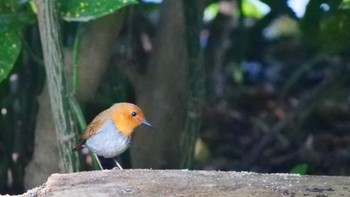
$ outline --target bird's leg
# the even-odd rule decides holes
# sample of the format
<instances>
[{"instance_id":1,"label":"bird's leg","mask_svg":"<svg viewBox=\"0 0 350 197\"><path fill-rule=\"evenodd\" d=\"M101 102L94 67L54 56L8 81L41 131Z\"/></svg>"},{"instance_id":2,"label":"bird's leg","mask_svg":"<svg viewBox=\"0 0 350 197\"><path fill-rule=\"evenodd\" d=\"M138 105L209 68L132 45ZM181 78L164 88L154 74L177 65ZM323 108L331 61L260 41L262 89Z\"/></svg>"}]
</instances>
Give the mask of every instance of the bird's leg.
<instances>
[{"instance_id":1,"label":"bird's leg","mask_svg":"<svg viewBox=\"0 0 350 197\"><path fill-rule=\"evenodd\" d=\"M116 165L116 167L112 169L117 169L122 170L123 168L122 167L114 157L113 159Z\"/></svg>"},{"instance_id":2,"label":"bird's leg","mask_svg":"<svg viewBox=\"0 0 350 197\"><path fill-rule=\"evenodd\" d=\"M96 159L97 163L98 163L101 170L104 170L97 155L94 153L93 153Z\"/></svg>"}]
</instances>

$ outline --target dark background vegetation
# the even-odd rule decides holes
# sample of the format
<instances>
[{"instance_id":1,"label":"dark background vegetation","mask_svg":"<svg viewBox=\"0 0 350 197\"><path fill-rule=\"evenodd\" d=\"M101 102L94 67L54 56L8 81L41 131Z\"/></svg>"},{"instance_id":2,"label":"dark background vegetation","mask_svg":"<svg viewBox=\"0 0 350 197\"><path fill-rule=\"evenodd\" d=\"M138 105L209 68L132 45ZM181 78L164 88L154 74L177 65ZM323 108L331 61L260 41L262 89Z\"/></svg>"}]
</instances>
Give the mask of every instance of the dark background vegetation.
<instances>
[{"instance_id":1,"label":"dark background vegetation","mask_svg":"<svg viewBox=\"0 0 350 197\"><path fill-rule=\"evenodd\" d=\"M124 101L137 103L144 111L146 117L154 126L153 131L138 129L131 150L121 156L124 168L180 168L187 167L192 169L250 171L269 173L279 172L318 175L350 175L350 98L349 92L350 72L350 3L346 0L310 0L303 17L299 18L288 5L288 1L260 0L272 9L265 16L247 0L216 1L200 0L196 1L164 0L161 4L143 2L125 7L103 17L99 16L88 22L77 22L67 21L67 13L61 13L66 20L60 20L67 83L71 93L77 99L87 122L114 103ZM0 3L0 30L2 38L0 45L0 69L10 70L0 85L0 194L17 194L44 182L50 173L63 171L58 165L59 157L49 101L37 17L33 9L32 1L5 0ZM18 57L13 57L15 63L8 69L4 61L10 58L4 34L14 29L19 40L14 42L21 46ZM81 156L82 170L92 170L90 156ZM213 17L204 19L205 12ZM105 161L104 165L112 167L109 161ZM41 172L43 177L35 179Z\"/></svg>"}]
</instances>

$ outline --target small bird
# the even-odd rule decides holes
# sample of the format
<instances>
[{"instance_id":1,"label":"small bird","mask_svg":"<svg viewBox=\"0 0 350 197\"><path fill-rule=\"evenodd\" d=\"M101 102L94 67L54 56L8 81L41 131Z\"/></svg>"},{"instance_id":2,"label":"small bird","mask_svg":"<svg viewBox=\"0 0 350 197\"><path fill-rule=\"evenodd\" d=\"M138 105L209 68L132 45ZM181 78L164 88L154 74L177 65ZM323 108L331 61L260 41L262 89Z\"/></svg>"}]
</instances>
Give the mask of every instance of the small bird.
<instances>
[{"instance_id":1,"label":"small bird","mask_svg":"<svg viewBox=\"0 0 350 197\"><path fill-rule=\"evenodd\" d=\"M115 157L121 154L130 146L131 136L134 131L134 129L142 124L149 126L153 126L148 122L146 121L143 113L141 109L137 106L131 103L116 103L108 109L103 111L95 117L92 121L83 132L80 137L80 143L72 151L77 151L84 147L88 147L95 155L97 159L99 165L101 169L103 169L101 164L97 156L101 156L105 158L113 158L118 168L122 169L121 165L116 161Z\"/></svg>"}]
</instances>

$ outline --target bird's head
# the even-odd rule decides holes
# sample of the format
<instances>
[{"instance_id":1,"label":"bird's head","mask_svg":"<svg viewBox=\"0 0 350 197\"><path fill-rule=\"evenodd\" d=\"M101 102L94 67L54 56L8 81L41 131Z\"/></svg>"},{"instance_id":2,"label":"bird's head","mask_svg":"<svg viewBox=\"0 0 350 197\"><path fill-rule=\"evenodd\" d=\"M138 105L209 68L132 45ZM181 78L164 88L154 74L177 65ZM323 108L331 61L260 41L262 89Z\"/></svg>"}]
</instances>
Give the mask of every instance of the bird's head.
<instances>
[{"instance_id":1,"label":"bird's head","mask_svg":"<svg viewBox=\"0 0 350 197\"><path fill-rule=\"evenodd\" d=\"M126 136L130 136L134 131L134 129L142 124L149 126L151 126L151 124L145 120L144 114L143 113L141 109L137 106L133 104L129 103L116 103L118 104L114 104L111 108L111 118L113 121L117 130L124 134Z\"/></svg>"}]
</instances>

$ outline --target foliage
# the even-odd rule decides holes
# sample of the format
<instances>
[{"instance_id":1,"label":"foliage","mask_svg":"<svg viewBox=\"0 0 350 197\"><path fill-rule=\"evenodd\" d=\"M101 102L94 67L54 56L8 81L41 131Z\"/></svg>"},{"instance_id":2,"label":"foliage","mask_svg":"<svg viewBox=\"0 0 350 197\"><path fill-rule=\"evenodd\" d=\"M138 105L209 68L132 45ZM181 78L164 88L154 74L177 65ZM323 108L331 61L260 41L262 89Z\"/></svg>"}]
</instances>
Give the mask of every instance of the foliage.
<instances>
[{"instance_id":1,"label":"foliage","mask_svg":"<svg viewBox=\"0 0 350 197\"><path fill-rule=\"evenodd\" d=\"M36 9L33 3L27 0L23 1L17 0L0 1L0 49L1 53L0 68L0 83L7 78L14 65L21 50L21 30L28 25L35 23L35 16L34 12ZM98 1L80 0L66 0L62 1L59 1L58 6L59 7L61 16L68 21L73 21L86 22L112 13L119 9L129 5L137 4L137 0L116 0L110 1L102 0Z\"/></svg>"},{"instance_id":2,"label":"foliage","mask_svg":"<svg viewBox=\"0 0 350 197\"><path fill-rule=\"evenodd\" d=\"M6 79L12 69L14 64L16 61L18 56L19 56L21 49L21 44L19 36L16 31L3 31L5 32L0 32L0 51L2 51L3 58L1 59L0 60L0 83L5 79Z\"/></svg>"},{"instance_id":3,"label":"foliage","mask_svg":"<svg viewBox=\"0 0 350 197\"><path fill-rule=\"evenodd\" d=\"M290 173L295 174L306 175L306 174L308 170L308 165L306 164L299 164L297 165L290 170Z\"/></svg>"},{"instance_id":4,"label":"foliage","mask_svg":"<svg viewBox=\"0 0 350 197\"><path fill-rule=\"evenodd\" d=\"M59 7L61 16L66 20L69 21L86 22L112 13L119 9L129 5L137 4L139 2L136 0L92 0L94 1L88 0L65 0L63 1L59 1L58 6Z\"/></svg>"},{"instance_id":5,"label":"foliage","mask_svg":"<svg viewBox=\"0 0 350 197\"><path fill-rule=\"evenodd\" d=\"M350 7L350 1L348 0L343 0L341 4L340 3L340 8L343 9L349 9Z\"/></svg>"},{"instance_id":6,"label":"foliage","mask_svg":"<svg viewBox=\"0 0 350 197\"><path fill-rule=\"evenodd\" d=\"M15 63L20 53L21 49L21 35L20 30L24 27L28 25L33 23L33 18L34 16L26 1L25 2L15 1L1 1L0 4L0 49L1 53L0 66L0 83L7 78Z\"/></svg>"},{"instance_id":7,"label":"foliage","mask_svg":"<svg viewBox=\"0 0 350 197\"><path fill-rule=\"evenodd\" d=\"M242 3L242 13L244 17L255 18L259 19L263 17L263 13L259 10L259 8L250 1L246 0L243 0Z\"/></svg>"},{"instance_id":8,"label":"foliage","mask_svg":"<svg viewBox=\"0 0 350 197\"><path fill-rule=\"evenodd\" d=\"M301 22L301 26L305 36L306 36L311 43L322 48L324 50L331 53L337 53L349 47L347 42L350 38L349 27L350 29L349 16L349 11L345 8L347 4L345 0L341 7L342 0L328 1L319 1L311 0L307 7L304 17Z\"/></svg>"},{"instance_id":9,"label":"foliage","mask_svg":"<svg viewBox=\"0 0 350 197\"><path fill-rule=\"evenodd\" d=\"M260 172L286 172L302 174L326 174L349 175L350 169L346 164L349 160L348 152L349 144L349 125L350 110L348 89L350 82L348 65L350 40L350 0L309 0L304 17L298 18L288 5L288 1L260 0L271 8L271 12L264 14L248 0L228 1L211 0L206 6L203 20L199 16L196 23L190 15L185 21L188 25L184 39L188 39L191 69L191 81L193 88L198 82L196 77L206 80L206 100L203 125L199 134L195 133L189 141L193 142L198 141L197 134L209 157L192 162L191 154L193 147L188 145L186 165L197 169L236 170L250 170ZM42 76L41 53L37 33L35 9L29 0L6 0L0 2L0 103L1 117L0 156L2 160L0 167L0 193L22 192L24 168L32 154L33 132L37 110L36 98L45 80ZM130 59L142 73L154 52L155 33L159 26L159 15L163 6L145 3L141 3L131 9L125 17L122 36L115 45L113 56L120 61L112 60L110 65L94 101L88 104L93 107L84 110L74 98L75 94L74 90L69 104L73 111L73 117L81 131L86 125L84 115L90 119L109 104L116 101L135 100L134 88L121 72L115 69L121 60ZM87 31L81 23L99 18L126 6L136 4L136 0L91 1L85 0L61 0L58 5L62 20L64 47L74 48L73 65L78 63L79 36ZM205 77L194 69L198 67L198 58L205 69ZM14 184L7 184L9 168L14 177ZM222 2L230 4L228 12L223 12L220 8ZM12 159L13 153L21 152L18 164ZM24 146L19 151L11 145L13 141ZM70 70L75 77L78 70ZM20 134L27 140L23 144L23 138L19 138ZM72 78L73 82L75 87L77 78ZM201 124L193 124L196 130ZM192 92L192 95L199 94L204 92ZM195 113L190 113L194 118L198 118ZM26 125L27 131L19 125ZM7 76L14 74L12 80ZM193 99L193 103L202 101ZM203 56L196 56L203 51ZM172 113L177 113L176 108Z\"/></svg>"}]
</instances>

